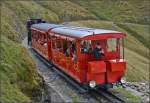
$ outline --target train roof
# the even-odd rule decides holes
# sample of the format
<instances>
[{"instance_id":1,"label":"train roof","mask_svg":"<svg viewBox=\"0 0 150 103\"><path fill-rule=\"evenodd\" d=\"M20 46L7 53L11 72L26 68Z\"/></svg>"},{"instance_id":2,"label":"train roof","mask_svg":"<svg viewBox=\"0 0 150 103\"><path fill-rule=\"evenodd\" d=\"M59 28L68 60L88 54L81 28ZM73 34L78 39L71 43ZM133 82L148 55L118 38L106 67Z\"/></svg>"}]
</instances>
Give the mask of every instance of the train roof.
<instances>
[{"instance_id":1,"label":"train roof","mask_svg":"<svg viewBox=\"0 0 150 103\"><path fill-rule=\"evenodd\" d=\"M82 27L69 26L65 25L50 24L48 23L40 23L38 24L34 24L30 27L33 28L34 28L47 32L49 32L49 29L52 33L53 32L60 34L67 35L73 37L81 38L92 35L97 34L102 34L100 35L105 34L117 34L115 33L119 34L118 33L120 34L121 32L111 30L99 29L90 28Z\"/></svg>"},{"instance_id":2,"label":"train roof","mask_svg":"<svg viewBox=\"0 0 150 103\"><path fill-rule=\"evenodd\" d=\"M30 27L33 28L39 29L46 32L53 28L59 27L64 25L51 24L47 23L37 23L39 24L34 24Z\"/></svg>"}]
</instances>

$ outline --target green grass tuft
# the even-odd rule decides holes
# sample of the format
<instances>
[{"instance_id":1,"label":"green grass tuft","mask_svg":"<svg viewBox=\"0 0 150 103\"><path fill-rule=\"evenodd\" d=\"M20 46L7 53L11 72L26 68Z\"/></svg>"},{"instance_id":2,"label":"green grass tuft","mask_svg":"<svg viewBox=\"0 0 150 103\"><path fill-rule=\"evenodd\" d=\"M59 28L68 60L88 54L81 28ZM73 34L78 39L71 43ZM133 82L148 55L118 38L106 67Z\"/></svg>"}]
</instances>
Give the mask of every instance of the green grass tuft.
<instances>
[{"instance_id":1,"label":"green grass tuft","mask_svg":"<svg viewBox=\"0 0 150 103\"><path fill-rule=\"evenodd\" d=\"M127 102L128 103L140 103L141 101L141 99L137 96L133 95L132 92L126 90L122 88L117 88L116 91L123 96L123 97Z\"/></svg>"}]
</instances>

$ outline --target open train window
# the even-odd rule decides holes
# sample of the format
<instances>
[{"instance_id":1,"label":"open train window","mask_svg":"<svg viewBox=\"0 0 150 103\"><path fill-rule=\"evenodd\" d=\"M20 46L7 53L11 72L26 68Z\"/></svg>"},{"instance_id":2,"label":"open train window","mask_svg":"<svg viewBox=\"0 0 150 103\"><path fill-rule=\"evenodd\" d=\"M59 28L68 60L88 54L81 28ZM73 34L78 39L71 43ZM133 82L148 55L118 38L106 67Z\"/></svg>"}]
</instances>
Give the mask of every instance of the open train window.
<instances>
[{"instance_id":1,"label":"open train window","mask_svg":"<svg viewBox=\"0 0 150 103\"><path fill-rule=\"evenodd\" d=\"M65 53L67 49L67 39L63 40L63 53Z\"/></svg>"},{"instance_id":2,"label":"open train window","mask_svg":"<svg viewBox=\"0 0 150 103\"><path fill-rule=\"evenodd\" d=\"M120 43L117 45L120 45L120 58L123 59L124 59L124 46L123 48L124 44L124 39L122 37L118 42Z\"/></svg>"},{"instance_id":3,"label":"open train window","mask_svg":"<svg viewBox=\"0 0 150 103\"><path fill-rule=\"evenodd\" d=\"M64 52L65 56L67 57L71 57L74 64L75 62L76 64L77 59L76 52L76 41L70 41L64 40L63 44Z\"/></svg>"},{"instance_id":4,"label":"open train window","mask_svg":"<svg viewBox=\"0 0 150 103\"><path fill-rule=\"evenodd\" d=\"M57 38L53 35L48 35L48 40L55 40Z\"/></svg>"},{"instance_id":5,"label":"open train window","mask_svg":"<svg viewBox=\"0 0 150 103\"><path fill-rule=\"evenodd\" d=\"M39 33L39 37L38 42L42 45L46 44L46 35L43 33Z\"/></svg>"},{"instance_id":6,"label":"open train window","mask_svg":"<svg viewBox=\"0 0 150 103\"><path fill-rule=\"evenodd\" d=\"M37 31L35 31L34 38L37 42L39 38L39 35Z\"/></svg>"},{"instance_id":7,"label":"open train window","mask_svg":"<svg viewBox=\"0 0 150 103\"><path fill-rule=\"evenodd\" d=\"M48 39L51 40L54 38L55 38L55 36L49 35L48 34Z\"/></svg>"},{"instance_id":8,"label":"open train window","mask_svg":"<svg viewBox=\"0 0 150 103\"><path fill-rule=\"evenodd\" d=\"M61 40L57 40L56 43L56 49L60 52L64 51L62 49L62 44Z\"/></svg>"},{"instance_id":9,"label":"open train window","mask_svg":"<svg viewBox=\"0 0 150 103\"><path fill-rule=\"evenodd\" d=\"M110 38L112 39L108 39L107 42L107 51L110 52L116 52L117 50L117 39L115 38Z\"/></svg>"},{"instance_id":10,"label":"open train window","mask_svg":"<svg viewBox=\"0 0 150 103\"><path fill-rule=\"evenodd\" d=\"M46 41L46 35L42 33L41 36L41 40L44 44Z\"/></svg>"},{"instance_id":11,"label":"open train window","mask_svg":"<svg viewBox=\"0 0 150 103\"><path fill-rule=\"evenodd\" d=\"M56 47L56 37L52 37L51 35L52 44L52 48L55 49Z\"/></svg>"},{"instance_id":12,"label":"open train window","mask_svg":"<svg viewBox=\"0 0 150 103\"><path fill-rule=\"evenodd\" d=\"M53 40L52 44L52 48L60 52L63 52L62 40L57 38L54 39L53 37L52 42Z\"/></svg>"},{"instance_id":13,"label":"open train window","mask_svg":"<svg viewBox=\"0 0 150 103\"><path fill-rule=\"evenodd\" d=\"M80 51L82 54L87 53L85 54L91 53L92 49L92 47L91 40L84 40L82 41L81 42L81 46Z\"/></svg>"}]
</instances>

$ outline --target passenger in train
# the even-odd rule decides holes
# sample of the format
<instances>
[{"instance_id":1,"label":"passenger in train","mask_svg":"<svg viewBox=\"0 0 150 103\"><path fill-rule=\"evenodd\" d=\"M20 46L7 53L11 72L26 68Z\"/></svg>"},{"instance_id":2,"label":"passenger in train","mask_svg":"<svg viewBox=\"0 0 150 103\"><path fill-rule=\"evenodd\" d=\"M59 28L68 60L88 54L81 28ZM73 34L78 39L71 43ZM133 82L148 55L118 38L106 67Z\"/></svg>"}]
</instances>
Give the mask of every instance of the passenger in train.
<instances>
[{"instance_id":1,"label":"passenger in train","mask_svg":"<svg viewBox=\"0 0 150 103\"><path fill-rule=\"evenodd\" d=\"M103 51L99 43L97 43L95 49L93 51L94 58L97 60L100 60L103 54Z\"/></svg>"},{"instance_id":2,"label":"passenger in train","mask_svg":"<svg viewBox=\"0 0 150 103\"><path fill-rule=\"evenodd\" d=\"M44 45L46 42L46 37L43 33L41 36L41 45Z\"/></svg>"},{"instance_id":3,"label":"passenger in train","mask_svg":"<svg viewBox=\"0 0 150 103\"><path fill-rule=\"evenodd\" d=\"M89 41L82 41L81 44L81 53L89 53L89 50L93 49L91 47L91 43L90 45Z\"/></svg>"},{"instance_id":4,"label":"passenger in train","mask_svg":"<svg viewBox=\"0 0 150 103\"><path fill-rule=\"evenodd\" d=\"M72 53L74 53L76 50L75 43L72 43L71 46Z\"/></svg>"},{"instance_id":5,"label":"passenger in train","mask_svg":"<svg viewBox=\"0 0 150 103\"><path fill-rule=\"evenodd\" d=\"M46 42L42 45L45 47L47 47L47 43Z\"/></svg>"},{"instance_id":6,"label":"passenger in train","mask_svg":"<svg viewBox=\"0 0 150 103\"><path fill-rule=\"evenodd\" d=\"M76 47L75 42L72 42L71 47L71 51L72 61L75 63L77 59L76 52Z\"/></svg>"},{"instance_id":7,"label":"passenger in train","mask_svg":"<svg viewBox=\"0 0 150 103\"><path fill-rule=\"evenodd\" d=\"M63 52L65 55L67 48L67 43L66 39L63 43Z\"/></svg>"},{"instance_id":8,"label":"passenger in train","mask_svg":"<svg viewBox=\"0 0 150 103\"><path fill-rule=\"evenodd\" d=\"M86 51L86 43L87 42L83 41L81 43L81 53L85 53Z\"/></svg>"},{"instance_id":9,"label":"passenger in train","mask_svg":"<svg viewBox=\"0 0 150 103\"><path fill-rule=\"evenodd\" d=\"M43 39L42 40L42 44L44 47L48 47L47 46L46 38L45 38Z\"/></svg>"},{"instance_id":10,"label":"passenger in train","mask_svg":"<svg viewBox=\"0 0 150 103\"><path fill-rule=\"evenodd\" d=\"M67 45L67 48L65 52L65 56L70 57L68 56L72 57L72 61L75 63L77 59L76 52L75 43L71 43Z\"/></svg>"},{"instance_id":11,"label":"passenger in train","mask_svg":"<svg viewBox=\"0 0 150 103\"><path fill-rule=\"evenodd\" d=\"M91 42L87 41L87 45L86 49L87 47L87 52L85 53L91 54L93 50L92 51L92 46Z\"/></svg>"},{"instance_id":12,"label":"passenger in train","mask_svg":"<svg viewBox=\"0 0 150 103\"><path fill-rule=\"evenodd\" d=\"M65 52L65 56L69 57L70 53L70 49L67 45L67 48Z\"/></svg>"},{"instance_id":13,"label":"passenger in train","mask_svg":"<svg viewBox=\"0 0 150 103\"><path fill-rule=\"evenodd\" d=\"M74 51L72 54L72 60L74 64L77 60L76 52Z\"/></svg>"},{"instance_id":14,"label":"passenger in train","mask_svg":"<svg viewBox=\"0 0 150 103\"><path fill-rule=\"evenodd\" d=\"M36 41L40 44L41 44L41 40L39 39Z\"/></svg>"}]
</instances>

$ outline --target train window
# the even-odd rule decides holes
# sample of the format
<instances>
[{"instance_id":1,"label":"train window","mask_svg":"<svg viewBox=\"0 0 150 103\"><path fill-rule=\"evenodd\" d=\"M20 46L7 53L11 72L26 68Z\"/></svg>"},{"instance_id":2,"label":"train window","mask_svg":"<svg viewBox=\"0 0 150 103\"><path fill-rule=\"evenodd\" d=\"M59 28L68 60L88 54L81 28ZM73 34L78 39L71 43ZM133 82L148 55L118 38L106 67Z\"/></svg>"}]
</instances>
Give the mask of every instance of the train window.
<instances>
[{"instance_id":1,"label":"train window","mask_svg":"<svg viewBox=\"0 0 150 103\"><path fill-rule=\"evenodd\" d=\"M62 41L63 40L57 39L55 41L54 39L52 45L53 49L54 49L60 52L63 52Z\"/></svg>"},{"instance_id":2,"label":"train window","mask_svg":"<svg viewBox=\"0 0 150 103\"><path fill-rule=\"evenodd\" d=\"M48 40L51 40L52 36L50 35L48 35Z\"/></svg>"},{"instance_id":3,"label":"train window","mask_svg":"<svg viewBox=\"0 0 150 103\"><path fill-rule=\"evenodd\" d=\"M67 40L64 40L63 43L63 53L65 53L67 49Z\"/></svg>"},{"instance_id":4,"label":"train window","mask_svg":"<svg viewBox=\"0 0 150 103\"><path fill-rule=\"evenodd\" d=\"M71 52L72 56L71 54L72 58L73 63L76 63L77 62L76 49L76 42L74 40L71 44Z\"/></svg>"},{"instance_id":5,"label":"train window","mask_svg":"<svg viewBox=\"0 0 150 103\"><path fill-rule=\"evenodd\" d=\"M48 35L48 39L51 40L55 40L56 38L56 37L52 35Z\"/></svg>"},{"instance_id":6,"label":"train window","mask_svg":"<svg viewBox=\"0 0 150 103\"><path fill-rule=\"evenodd\" d=\"M44 42L46 38L44 34L41 34L41 41Z\"/></svg>"},{"instance_id":7,"label":"train window","mask_svg":"<svg viewBox=\"0 0 150 103\"><path fill-rule=\"evenodd\" d=\"M74 40L71 44L71 49L73 54L74 53L75 55L76 51L76 44Z\"/></svg>"},{"instance_id":8,"label":"train window","mask_svg":"<svg viewBox=\"0 0 150 103\"><path fill-rule=\"evenodd\" d=\"M85 53L90 53L92 49L91 41L89 40L85 41L84 39L82 42L81 40L81 46L80 51L82 54Z\"/></svg>"},{"instance_id":9,"label":"train window","mask_svg":"<svg viewBox=\"0 0 150 103\"><path fill-rule=\"evenodd\" d=\"M108 52L112 52L117 50L117 39L115 38L110 38L112 39L108 39L107 42L107 50Z\"/></svg>"},{"instance_id":10,"label":"train window","mask_svg":"<svg viewBox=\"0 0 150 103\"><path fill-rule=\"evenodd\" d=\"M75 41L69 41L65 40L63 44L64 48L63 46L64 50L64 52L66 56L70 56L73 57L73 54L76 54L76 45Z\"/></svg>"},{"instance_id":11,"label":"train window","mask_svg":"<svg viewBox=\"0 0 150 103\"><path fill-rule=\"evenodd\" d=\"M56 48L56 44L54 40L52 40L52 48L55 49Z\"/></svg>"},{"instance_id":12,"label":"train window","mask_svg":"<svg viewBox=\"0 0 150 103\"><path fill-rule=\"evenodd\" d=\"M37 31L35 31L34 37L37 42L39 38L39 35Z\"/></svg>"},{"instance_id":13,"label":"train window","mask_svg":"<svg viewBox=\"0 0 150 103\"><path fill-rule=\"evenodd\" d=\"M56 42L56 46L57 50L61 52L62 51L61 40L57 40Z\"/></svg>"},{"instance_id":14,"label":"train window","mask_svg":"<svg viewBox=\"0 0 150 103\"><path fill-rule=\"evenodd\" d=\"M64 47L64 52L65 56L69 57L71 53L71 42L66 40L65 41L63 45Z\"/></svg>"},{"instance_id":15,"label":"train window","mask_svg":"<svg viewBox=\"0 0 150 103\"><path fill-rule=\"evenodd\" d=\"M46 36L43 32L42 34L41 32L39 41L41 45L47 44L46 43Z\"/></svg>"},{"instance_id":16,"label":"train window","mask_svg":"<svg viewBox=\"0 0 150 103\"><path fill-rule=\"evenodd\" d=\"M120 50L120 58L123 59L124 59L123 48L124 43L123 45L123 39L121 39L119 40Z\"/></svg>"}]
</instances>

